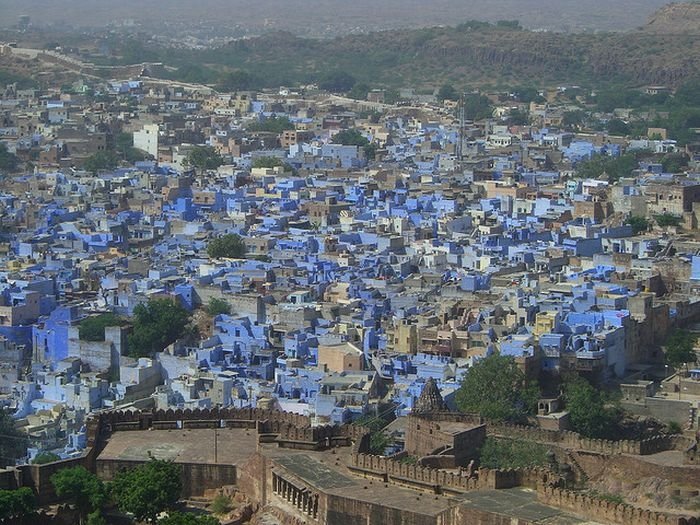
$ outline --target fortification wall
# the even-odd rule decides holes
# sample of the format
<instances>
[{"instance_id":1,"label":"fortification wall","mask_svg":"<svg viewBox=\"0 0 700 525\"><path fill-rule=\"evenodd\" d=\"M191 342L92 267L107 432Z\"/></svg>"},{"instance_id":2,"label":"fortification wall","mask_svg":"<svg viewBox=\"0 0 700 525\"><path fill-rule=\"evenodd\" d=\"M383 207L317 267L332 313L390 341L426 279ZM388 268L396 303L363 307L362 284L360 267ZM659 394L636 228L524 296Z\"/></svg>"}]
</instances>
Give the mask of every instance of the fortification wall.
<instances>
[{"instance_id":1,"label":"fortification wall","mask_svg":"<svg viewBox=\"0 0 700 525\"><path fill-rule=\"evenodd\" d=\"M638 525L696 525L700 523L698 519L693 517L685 517L659 512L650 511L629 505L616 503L560 488L543 485L538 488L537 497L540 502L565 510L592 520L623 525L633 524Z\"/></svg>"},{"instance_id":2,"label":"fortification wall","mask_svg":"<svg viewBox=\"0 0 700 525\"><path fill-rule=\"evenodd\" d=\"M471 490L500 489L521 486L536 488L537 484L554 482L556 478L549 470L536 468L519 470L512 469L501 470L480 468L470 474L464 470L459 473L445 471L427 466L408 463L380 456L356 453L351 455L350 469L360 474L387 482L421 489L436 493L464 493Z\"/></svg>"},{"instance_id":3,"label":"fortification wall","mask_svg":"<svg viewBox=\"0 0 700 525\"><path fill-rule=\"evenodd\" d=\"M237 480L237 467L233 465L193 463L177 463L181 467L182 493L183 497L202 496L206 490L219 488L225 485L234 485ZM113 460L97 460L96 465L96 475L106 482L112 480L120 470L134 468L144 463L143 461L123 460Z\"/></svg>"},{"instance_id":4,"label":"fortification wall","mask_svg":"<svg viewBox=\"0 0 700 525\"><path fill-rule=\"evenodd\" d=\"M440 413L420 417L427 422L453 422L462 423L466 426L475 426L486 423L486 432L488 436L527 440L547 444L555 444L565 448L595 452L612 455L619 454L647 455L669 450L686 450L689 443L688 439L681 436L673 436L661 435L642 440L624 440L616 441L587 438L575 432L551 430L527 426L508 424L502 422L490 421L473 414Z\"/></svg>"}]
</instances>

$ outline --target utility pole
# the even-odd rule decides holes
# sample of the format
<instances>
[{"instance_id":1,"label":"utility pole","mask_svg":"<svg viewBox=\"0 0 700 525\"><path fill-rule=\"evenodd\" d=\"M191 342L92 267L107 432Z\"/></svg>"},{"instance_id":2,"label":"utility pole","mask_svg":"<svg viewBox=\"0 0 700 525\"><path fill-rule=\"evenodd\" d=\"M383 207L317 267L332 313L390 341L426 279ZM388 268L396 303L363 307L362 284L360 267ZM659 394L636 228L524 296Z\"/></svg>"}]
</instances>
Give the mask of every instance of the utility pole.
<instances>
[{"instance_id":1,"label":"utility pole","mask_svg":"<svg viewBox=\"0 0 700 525\"><path fill-rule=\"evenodd\" d=\"M463 165L463 148L465 129L465 98L464 93L461 93L460 96L458 108L459 126L457 141L456 155L458 168L461 174Z\"/></svg>"}]
</instances>

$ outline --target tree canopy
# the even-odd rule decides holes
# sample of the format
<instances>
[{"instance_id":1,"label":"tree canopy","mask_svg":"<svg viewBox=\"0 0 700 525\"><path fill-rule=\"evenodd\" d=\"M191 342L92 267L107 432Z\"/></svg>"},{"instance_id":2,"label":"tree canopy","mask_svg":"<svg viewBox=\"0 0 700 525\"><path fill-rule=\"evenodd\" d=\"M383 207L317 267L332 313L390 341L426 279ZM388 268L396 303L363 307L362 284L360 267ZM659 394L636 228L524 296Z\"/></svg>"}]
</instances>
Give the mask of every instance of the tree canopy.
<instances>
[{"instance_id":1,"label":"tree canopy","mask_svg":"<svg viewBox=\"0 0 700 525\"><path fill-rule=\"evenodd\" d=\"M371 143L358 129L347 129L336 133L333 137L332 142L336 144L357 146L363 149L366 158L371 159L375 157L377 148L376 144Z\"/></svg>"},{"instance_id":2,"label":"tree canopy","mask_svg":"<svg viewBox=\"0 0 700 525\"><path fill-rule=\"evenodd\" d=\"M635 153L626 153L620 156L615 157L604 155L595 155L590 159L580 163L576 166L576 170L580 176L593 179L600 178L605 173L611 181L615 181L622 177L626 177L630 176L632 171L638 167L638 161Z\"/></svg>"},{"instance_id":3,"label":"tree canopy","mask_svg":"<svg viewBox=\"0 0 700 525\"><path fill-rule=\"evenodd\" d=\"M272 169L278 167L283 167L285 171L292 171L292 167L288 164L284 162L284 160L278 157L272 156L261 156L253 160L252 164L252 168L259 168Z\"/></svg>"},{"instance_id":4,"label":"tree canopy","mask_svg":"<svg viewBox=\"0 0 700 525\"><path fill-rule=\"evenodd\" d=\"M658 226L663 227L674 226L678 226L682 224L682 218L676 215L668 213L665 213L654 215L654 219L658 225Z\"/></svg>"},{"instance_id":5,"label":"tree canopy","mask_svg":"<svg viewBox=\"0 0 700 525\"><path fill-rule=\"evenodd\" d=\"M529 415L533 413L539 394L537 387L527 383L524 373L520 370L513 357L494 354L479 361L469 370L456 394L455 399L458 408L464 412L477 413L486 418L490 419L515 422L521 422Z\"/></svg>"},{"instance_id":6,"label":"tree canopy","mask_svg":"<svg viewBox=\"0 0 700 525\"><path fill-rule=\"evenodd\" d=\"M125 321L118 315L111 313L104 313L98 315L85 318L79 325L79 339L87 341L105 341L104 328L112 326L121 326Z\"/></svg>"},{"instance_id":7,"label":"tree canopy","mask_svg":"<svg viewBox=\"0 0 700 525\"><path fill-rule=\"evenodd\" d=\"M677 369L683 364L696 362L696 358L695 346L697 342L697 336L686 330L680 329L674 329L671 333L666 341L665 347L666 353L666 359L668 363Z\"/></svg>"},{"instance_id":8,"label":"tree canopy","mask_svg":"<svg viewBox=\"0 0 700 525\"><path fill-rule=\"evenodd\" d=\"M42 452L37 454L32 461L32 464L43 465L41 464L46 464L58 461L61 459L59 455L49 452Z\"/></svg>"},{"instance_id":9,"label":"tree canopy","mask_svg":"<svg viewBox=\"0 0 700 525\"><path fill-rule=\"evenodd\" d=\"M634 234L636 235L640 233L646 232L649 228L649 221L645 217L639 216L631 216L626 220L626 224L631 226Z\"/></svg>"},{"instance_id":10,"label":"tree canopy","mask_svg":"<svg viewBox=\"0 0 700 525\"><path fill-rule=\"evenodd\" d=\"M334 93L347 92L351 90L356 83L356 79L351 75L342 71L337 71L325 74L319 83L319 87L324 90Z\"/></svg>"},{"instance_id":11,"label":"tree canopy","mask_svg":"<svg viewBox=\"0 0 700 525\"><path fill-rule=\"evenodd\" d=\"M210 258L242 258L245 254L246 249L242 238L236 234L227 234L210 241L207 247L207 252Z\"/></svg>"},{"instance_id":12,"label":"tree canopy","mask_svg":"<svg viewBox=\"0 0 700 525\"><path fill-rule=\"evenodd\" d=\"M222 314L230 314L231 310L231 306L229 302L223 299L212 297L209 301L206 308L207 313L213 317Z\"/></svg>"},{"instance_id":13,"label":"tree canopy","mask_svg":"<svg viewBox=\"0 0 700 525\"><path fill-rule=\"evenodd\" d=\"M99 510L105 501L106 497L106 492L103 482L96 476L81 466L61 469L51 476L51 482L55 489L57 496L68 499L74 503L80 515L80 522L83 523L87 517L89 513L94 512Z\"/></svg>"},{"instance_id":14,"label":"tree canopy","mask_svg":"<svg viewBox=\"0 0 700 525\"><path fill-rule=\"evenodd\" d=\"M221 81L219 88L224 91L242 91L257 90L264 86L263 79L255 75L243 70L239 70L227 74Z\"/></svg>"},{"instance_id":15,"label":"tree canopy","mask_svg":"<svg viewBox=\"0 0 700 525\"><path fill-rule=\"evenodd\" d=\"M100 171L114 169L118 163L118 157L113 151L99 151L86 158L83 165L84 169L93 173L96 173Z\"/></svg>"},{"instance_id":16,"label":"tree canopy","mask_svg":"<svg viewBox=\"0 0 700 525\"><path fill-rule=\"evenodd\" d=\"M279 117L272 115L271 117L252 123L248 126L248 131L259 132L264 132L281 133L286 130L293 130L295 127L288 117L284 116Z\"/></svg>"},{"instance_id":17,"label":"tree canopy","mask_svg":"<svg viewBox=\"0 0 700 525\"><path fill-rule=\"evenodd\" d=\"M453 85L449 84L443 84L438 91L437 96L438 100L441 101L447 100L454 101L459 100L460 96L459 92L455 89Z\"/></svg>"},{"instance_id":18,"label":"tree canopy","mask_svg":"<svg viewBox=\"0 0 700 525\"><path fill-rule=\"evenodd\" d=\"M14 172L18 167L19 161L16 155L10 152L5 144L0 143L0 171Z\"/></svg>"},{"instance_id":19,"label":"tree canopy","mask_svg":"<svg viewBox=\"0 0 700 525\"><path fill-rule=\"evenodd\" d=\"M36 509L36 499L31 489L27 487L23 487L15 490L0 490L0 520L15 518L23 518L32 514Z\"/></svg>"},{"instance_id":20,"label":"tree canopy","mask_svg":"<svg viewBox=\"0 0 700 525\"><path fill-rule=\"evenodd\" d=\"M133 514L137 521L147 521L151 523L156 523L158 515L162 512L171 509L179 499L182 490L181 473L181 467L170 461L152 459L147 463L131 469L119 472L113 480L111 493L120 510Z\"/></svg>"},{"instance_id":21,"label":"tree canopy","mask_svg":"<svg viewBox=\"0 0 700 525\"><path fill-rule=\"evenodd\" d=\"M481 467L494 469L515 469L526 468L536 466L544 466L548 462L546 446L531 441L521 440L500 439L488 437L485 441L480 451L479 463Z\"/></svg>"},{"instance_id":22,"label":"tree canopy","mask_svg":"<svg viewBox=\"0 0 700 525\"><path fill-rule=\"evenodd\" d=\"M606 397L603 392L593 387L588 381L578 376L573 376L565 380L563 387L566 405L573 430L587 437L602 439L614 439L620 417L619 411L615 408L608 406Z\"/></svg>"},{"instance_id":23,"label":"tree canopy","mask_svg":"<svg viewBox=\"0 0 700 525\"><path fill-rule=\"evenodd\" d=\"M140 304L135 307L132 321L133 329L128 338L128 344L129 354L134 357L144 357L163 350L168 346L191 332L189 325L190 313L176 301L168 298L154 298L145 303Z\"/></svg>"},{"instance_id":24,"label":"tree canopy","mask_svg":"<svg viewBox=\"0 0 700 525\"><path fill-rule=\"evenodd\" d=\"M216 151L213 147L207 146L195 146L189 153L186 158L186 165L192 167L201 171L212 170L216 169L223 164L223 159Z\"/></svg>"},{"instance_id":25,"label":"tree canopy","mask_svg":"<svg viewBox=\"0 0 700 525\"><path fill-rule=\"evenodd\" d=\"M144 160L146 157L146 153L138 149L133 146L133 133L120 132L115 139L115 150L118 156L123 160L131 163Z\"/></svg>"},{"instance_id":26,"label":"tree canopy","mask_svg":"<svg viewBox=\"0 0 700 525\"><path fill-rule=\"evenodd\" d=\"M0 407L0 433L3 437L0 441L0 466L5 466L14 464L15 460L26 456L28 442L27 437L23 432L16 427L15 422L10 413Z\"/></svg>"}]
</instances>

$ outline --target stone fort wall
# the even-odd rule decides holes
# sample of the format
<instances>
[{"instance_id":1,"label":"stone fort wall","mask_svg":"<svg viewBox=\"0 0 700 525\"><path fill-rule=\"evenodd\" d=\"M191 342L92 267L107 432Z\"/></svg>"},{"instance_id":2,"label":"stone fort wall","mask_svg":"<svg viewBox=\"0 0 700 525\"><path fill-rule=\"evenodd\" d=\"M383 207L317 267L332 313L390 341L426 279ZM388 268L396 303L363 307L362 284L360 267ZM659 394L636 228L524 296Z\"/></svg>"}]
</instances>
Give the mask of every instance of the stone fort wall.
<instances>
[{"instance_id":1,"label":"stone fort wall","mask_svg":"<svg viewBox=\"0 0 700 525\"><path fill-rule=\"evenodd\" d=\"M469 414L445 413L438 413L420 417L420 419L437 422L444 421L464 423L466 425L475 425L486 424L487 436L527 440L547 444L555 444L561 447L611 455L618 454L647 455L669 450L679 450L686 451L693 447L694 440L678 435L661 435L642 440L625 440L615 441L600 439L587 438L575 432L551 430L487 420L477 415Z\"/></svg>"}]
</instances>

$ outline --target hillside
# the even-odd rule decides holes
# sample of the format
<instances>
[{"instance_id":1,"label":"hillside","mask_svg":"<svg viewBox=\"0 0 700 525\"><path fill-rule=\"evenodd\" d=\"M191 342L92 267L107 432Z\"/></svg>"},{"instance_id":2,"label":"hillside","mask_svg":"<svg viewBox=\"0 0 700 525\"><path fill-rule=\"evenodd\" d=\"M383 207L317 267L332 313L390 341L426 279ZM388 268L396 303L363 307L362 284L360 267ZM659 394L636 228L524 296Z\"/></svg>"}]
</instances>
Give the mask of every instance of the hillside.
<instances>
[{"instance_id":1,"label":"hillside","mask_svg":"<svg viewBox=\"0 0 700 525\"><path fill-rule=\"evenodd\" d=\"M646 32L662 34L700 34L700 2L695 2L691 3L672 3L660 9L651 16L649 22L643 29Z\"/></svg>"},{"instance_id":2,"label":"hillside","mask_svg":"<svg viewBox=\"0 0 700 525\"><path fill-rule=\"evenodd\" d=\"M269 85L314 81L331 71L344 71L369 84L433 86L449 81L466 85L569 82L584 83L619 82L632 85L647 84L677 85L697 75L700 70L700 35L658 34L642 31L623 34L569 34L521 31L490 26L474 28L461 26L456 28L438 28L388 31L341 37L330 40L306 39L282 32L234 42L222 48L204 51L162 50L161 59L171 65L206 64L213 70L221 71L222 67L243 70L261 78Z\"/></svg>"}]
</instances>

